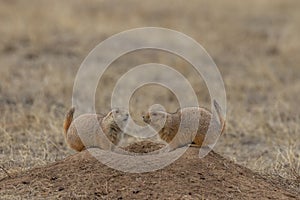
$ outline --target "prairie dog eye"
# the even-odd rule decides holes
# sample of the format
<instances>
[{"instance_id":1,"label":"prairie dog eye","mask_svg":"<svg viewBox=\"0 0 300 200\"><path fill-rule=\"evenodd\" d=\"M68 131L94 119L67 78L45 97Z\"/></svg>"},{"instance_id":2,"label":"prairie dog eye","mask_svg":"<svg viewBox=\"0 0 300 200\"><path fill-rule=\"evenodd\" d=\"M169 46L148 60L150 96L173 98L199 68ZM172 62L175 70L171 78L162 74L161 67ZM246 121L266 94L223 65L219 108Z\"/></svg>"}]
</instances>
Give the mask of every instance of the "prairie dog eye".
<instances>
[{"instance_id":1,"label":"prairie dog eye","mask_svg":"<svg viewBox=\"0 0 300 200\"><path fill-rule=\"evenodd\" d=\"M118 108L115 112L117 115L119 112Z\"/></svg>"}]
</instances>

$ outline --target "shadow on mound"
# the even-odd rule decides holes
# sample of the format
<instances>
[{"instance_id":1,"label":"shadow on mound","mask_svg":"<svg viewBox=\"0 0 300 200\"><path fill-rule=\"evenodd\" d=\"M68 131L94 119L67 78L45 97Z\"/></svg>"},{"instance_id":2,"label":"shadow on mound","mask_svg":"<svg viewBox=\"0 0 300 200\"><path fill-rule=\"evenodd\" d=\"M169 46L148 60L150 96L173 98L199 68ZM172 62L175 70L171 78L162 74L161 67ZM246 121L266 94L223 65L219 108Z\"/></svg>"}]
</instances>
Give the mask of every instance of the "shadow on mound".
<instances>
[{"instance_id":1,"label":"shadow on mound","mask_svg":"<svg viewBox=\"0 0 300 200\"><path fill-rule=\"evenodd\" d=\"M45 166L33 169L12 178L7 178L0 182L0 195L4 198L71 198L108 199L195 199L207 198L211 199L230 198L250 198L291 199L296 199L298 194L292 191L288 191L280 181L271 181L264 177L244 167L238 165L211 151L203 160L198 158L199 149L195 148L189 148L184 155L172 164L158 171L139 174L122 172L112 169L101 163L86 151L70 156L64 160ZM140 142L125 149L135 152L150 152L158 149L162 147L161 145L147 142Z\"/></svg>"}]
</instances>

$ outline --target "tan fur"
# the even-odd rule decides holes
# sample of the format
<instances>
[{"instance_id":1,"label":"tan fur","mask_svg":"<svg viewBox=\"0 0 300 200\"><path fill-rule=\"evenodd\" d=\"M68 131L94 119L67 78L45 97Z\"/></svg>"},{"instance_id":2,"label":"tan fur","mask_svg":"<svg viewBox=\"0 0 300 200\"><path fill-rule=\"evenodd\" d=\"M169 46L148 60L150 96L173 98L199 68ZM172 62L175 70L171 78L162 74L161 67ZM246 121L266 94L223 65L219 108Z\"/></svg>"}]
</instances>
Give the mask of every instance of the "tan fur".
<instances>
[{"instance_id":1,"label":"tan fur","mask_svg":"<svg viewBox=\"0 0 300 200\"><path fill-rule=\"evenodd\" d=\"M73 121L73 116L75 109L71 108L68 112L65 118L64 125L65 140L69 146L73 149L77 151L81 151L88 148L92 147L96 147L107 150L112 148L111 141L114 145L118 145L123 137L124 134L119 126L124 128L127 122L128 117L128 113L119 109L115 109L110 112L105 116L100 114L85 114L81 115L74 120ZM103 130L103 134L101 134Z\"/></svg>"},{"instance_id":2,"label":"tan fur","mask_svg":"<svg viewBox=\"0 0 300 200\"><path fill-rule=\"evenodd\" d=\"M143 120L154 128L158 133L161 139L165 141L170 145L171 149L173 149L184 146L188 144L193 144L199 147L209 145L203 143L211 121L212 113L204 108L196 107L187 108L179 109L174 113L169 113L161 111L152 111L148 112L144 117L143 115ZM191 117L195 117L196 115L200 115L197 133L192 134L192 131L188 131L188 127L185 129L184 134L175 137L178 132L181 123L181 119L184 114L188 121L183 124L189 125L189 120L192 121ZM212 125L214 129L212 130L217 130L223 134L225 127L225 121L221 114L221 109L218 103L214 100L214 106L216 110L219 120L214 119ZM195 135L195 138L191 137Z\"/></svg>"}]
</instances>

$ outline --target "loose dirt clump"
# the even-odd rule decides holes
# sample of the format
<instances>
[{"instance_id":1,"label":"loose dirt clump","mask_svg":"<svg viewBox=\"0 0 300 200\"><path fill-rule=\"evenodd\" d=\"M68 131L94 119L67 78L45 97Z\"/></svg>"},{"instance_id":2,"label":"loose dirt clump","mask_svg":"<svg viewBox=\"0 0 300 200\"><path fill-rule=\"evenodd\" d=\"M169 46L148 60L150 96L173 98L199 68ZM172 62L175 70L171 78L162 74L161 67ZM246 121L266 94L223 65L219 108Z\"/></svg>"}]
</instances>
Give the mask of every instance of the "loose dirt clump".
<instances>
[{"instance_id":1,"label":"loose dirt clump","mask_svg":"<svg viewBox=\"0 0 300 200\"><path fill-rule=\"evenodd\" d=\"M160 143L154 143L150 141L142 141L140 142L134 143L129 145L129 146L122 148L126 151L136 153L147 153L156 151L160 149L161 149L167 145Z\"/></svg>"},{"instance_id":2,"label":"loose dirt clump","mask_svg":"<svg viewBox=\"0 0 300 200\"><path fill-rule=\"evenodd\" d=\"M65 159L45 166L32 169L24 173L19 174L14 177L5 179L0 182L0 193L3 198L71 198L108 199L201 199L227 199L231 198L238 199L246 198L273 199L295 199L300 195L296 191L286 190L284 185L278 180L269 180L265 177L253 172L250 170L224 158L216 153L212 151L203 159L198 158L198 148L189 148L183 156L167 167L157 171L145 173L126 173L109 168L90 155L89 151L84 151L68 157ZM146 151L162 148L161 144L155 144L148 142L144 142L137 144L132 144L128 149L137 152L148 152Z\"/></svg>"}]
</instances>

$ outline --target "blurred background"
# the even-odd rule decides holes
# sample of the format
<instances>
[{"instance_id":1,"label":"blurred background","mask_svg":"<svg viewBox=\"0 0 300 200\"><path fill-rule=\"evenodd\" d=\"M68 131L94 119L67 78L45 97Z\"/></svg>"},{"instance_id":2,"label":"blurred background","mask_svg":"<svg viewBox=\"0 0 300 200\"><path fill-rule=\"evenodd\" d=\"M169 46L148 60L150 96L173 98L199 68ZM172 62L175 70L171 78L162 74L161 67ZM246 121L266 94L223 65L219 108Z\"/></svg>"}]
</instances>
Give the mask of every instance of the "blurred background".
<instances>
[{"instance_id":1,"label":"blurred background","mask_svg":"<svg viewBox=\"0 0 300 200\"><path fill-rule=\"evenodd\" d=\"M300 179L300 136L299 132L300 116L300 58L299 54L300 50L300 2L296 0L270 0L236 1L232 0L220 1L156 1L98 1L94 0L82 1L0 0L0 165L11 173L24 170L61 159L75 152L68 148L64 140L62 125L65 113L71 107L72 90L75 77L80 65L89 52L99 43L112 35L129 29L148 26L162 27L179 31L193 38L204 47L218 66L225 84L227 96L227 128L225 133L220 139L215 150L224 156L261 173L279 175L289 179ZM182 59L171 54L150 50L143 50L122 56L111 65L99 82L96 97L97 112L105 113L110 110L110 96L116 82L125 72L137 65L153 62L169 65L183 74L190 81L198 96L200 106L210 107L210 98L205 84L194 72L191 65ZM148 85L136 91L131 100L130 111L135 120L141 124L140 115L155 103L161 104L170 112L175 111L179 105L175 95L167 89L157 85ZM5 177L5 173L0 170L0 178Z\"/></svg>"}]
</instances>

